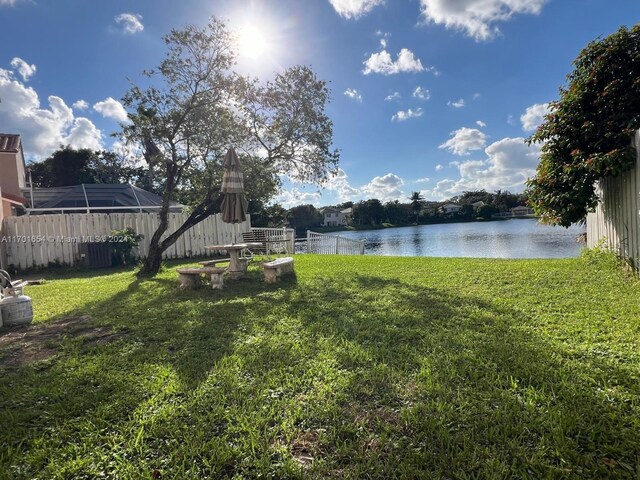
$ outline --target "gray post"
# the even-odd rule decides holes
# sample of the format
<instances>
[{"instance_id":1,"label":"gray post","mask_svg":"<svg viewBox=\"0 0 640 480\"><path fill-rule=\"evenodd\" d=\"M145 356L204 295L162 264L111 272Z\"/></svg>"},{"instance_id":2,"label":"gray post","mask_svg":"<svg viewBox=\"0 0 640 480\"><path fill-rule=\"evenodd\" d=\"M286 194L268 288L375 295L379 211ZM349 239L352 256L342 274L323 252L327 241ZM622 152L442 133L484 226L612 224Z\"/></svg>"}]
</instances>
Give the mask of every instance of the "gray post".
<instances>
[{"instance_id":1,"label":"gray post","mask_svg":"<svg viewBox=\"0 0 640 480\"><path fill-rule=\"evenodd\" d=\"M311 244L310 239L310 230L307 230L307 237L306 252L309 253L310 253L310 248Z\"/></svg>"}]
</instances>

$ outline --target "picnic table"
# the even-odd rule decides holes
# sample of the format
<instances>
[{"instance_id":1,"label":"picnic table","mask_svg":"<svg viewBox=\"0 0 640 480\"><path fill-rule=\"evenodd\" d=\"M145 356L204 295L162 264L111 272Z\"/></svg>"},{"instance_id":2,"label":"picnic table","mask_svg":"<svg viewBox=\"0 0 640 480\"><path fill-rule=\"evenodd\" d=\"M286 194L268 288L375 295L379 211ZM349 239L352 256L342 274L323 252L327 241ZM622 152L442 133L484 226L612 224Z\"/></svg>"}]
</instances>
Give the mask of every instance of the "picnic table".
<instances>
[{"instance_id":1,"label":"picnic table","mask_svg":"<svg viewBox=\"0 0 640 480\"><path fill-rule=\"evenodd\" d=\"M258 243L247 242L245 243L237 243L225 245L220 245L206 246L205 248L209 250L224 250L228 252L229 258L229 266L227 271L231 279L237 279L242 277L246 272L248 259L240 256L242 251L248 249L259 247L262 244Z\"/></svg>"}]
</instances>

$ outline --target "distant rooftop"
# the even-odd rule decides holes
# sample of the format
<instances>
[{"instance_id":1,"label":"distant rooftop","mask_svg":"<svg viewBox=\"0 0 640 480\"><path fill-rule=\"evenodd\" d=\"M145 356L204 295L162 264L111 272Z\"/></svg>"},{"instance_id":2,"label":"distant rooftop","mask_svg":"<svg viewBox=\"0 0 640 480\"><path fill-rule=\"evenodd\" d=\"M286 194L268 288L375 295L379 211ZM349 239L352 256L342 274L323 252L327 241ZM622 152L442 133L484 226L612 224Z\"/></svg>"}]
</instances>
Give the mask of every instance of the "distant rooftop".
<instances>
[{"instance_id":1,"label":"distant rooftop","mask_svg":"<svg viewBox=\"0 0 640 480\"><path fill-rule=\"evenodd\" d=\"M20 134L8 134L0 133L0 152L16 152L20 151Z\"/></svg>"}]
</instances>

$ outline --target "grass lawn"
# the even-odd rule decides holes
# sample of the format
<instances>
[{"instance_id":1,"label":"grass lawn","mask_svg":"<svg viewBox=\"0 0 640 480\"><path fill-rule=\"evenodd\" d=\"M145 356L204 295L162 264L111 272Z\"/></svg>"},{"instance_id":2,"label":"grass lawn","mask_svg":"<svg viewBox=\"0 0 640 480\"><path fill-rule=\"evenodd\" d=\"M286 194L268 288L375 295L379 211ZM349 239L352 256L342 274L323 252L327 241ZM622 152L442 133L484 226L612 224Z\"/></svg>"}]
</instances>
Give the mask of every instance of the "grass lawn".
<instances>
[{"instance_id":1,"label":"grass lawn","mask_svg":"<svg viewBox=\"0 0 640 480\"><path fill-rule=\"evenodd\" d=\"M9 344L6 333L0 334L0 477L9 479L92 478L459 478L639 478L640 468L640 283L620 271L607 256L562 260L508 260L315 256L296 256L297 278L266 287L256 266L244 280L228 282L225 290L178 291L174 264L154 280L139 282L131 271L74 274L26 289L34 302L40 337L29 344Z\"/></svg>"}]
</instances>

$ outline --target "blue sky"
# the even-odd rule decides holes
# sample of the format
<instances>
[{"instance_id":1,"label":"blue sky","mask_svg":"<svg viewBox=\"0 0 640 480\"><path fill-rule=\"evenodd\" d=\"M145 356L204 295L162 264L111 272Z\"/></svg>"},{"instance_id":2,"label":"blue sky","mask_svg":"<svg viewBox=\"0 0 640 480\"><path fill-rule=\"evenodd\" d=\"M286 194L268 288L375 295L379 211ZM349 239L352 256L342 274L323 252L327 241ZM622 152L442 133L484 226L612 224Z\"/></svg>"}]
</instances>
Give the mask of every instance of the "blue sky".
<instances>
[{"instance_id":1,"label":"blue sky","mask_svg":"<svg viewBox=\"0 0 640 480\"><path fill-rule=\"evenodd\" d=\"M287 206L304 203L320 205L370 198L406 201L412 191L420 191L426 199L441 200L470 189L522 191L525 179L534 173L540 150L522 143L539 122L548 102L555 99L576 55L590 40L612 33L622 25L630 26L640 20L640 5L637 0L285 0L181 0L87 2L83 0L0 0L0 132L20 133L29 158L44 158L63 142L77 147L110 148L124 112L119 102L128 87L128 79L139 80L141 70L156 66L165 52L161 37L173 27L202 23L213 14L248 38L239 58L238 70L265 79L294 64L309 64L320 78L328 81L333 97L327 111L334 123L334 146L341 150L340 172L324 188L293 184L284 179L285 189L277 200Z\"/></svg>"}]
</instances>

